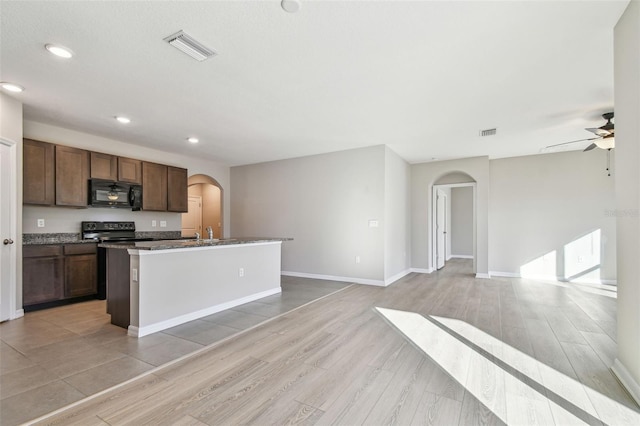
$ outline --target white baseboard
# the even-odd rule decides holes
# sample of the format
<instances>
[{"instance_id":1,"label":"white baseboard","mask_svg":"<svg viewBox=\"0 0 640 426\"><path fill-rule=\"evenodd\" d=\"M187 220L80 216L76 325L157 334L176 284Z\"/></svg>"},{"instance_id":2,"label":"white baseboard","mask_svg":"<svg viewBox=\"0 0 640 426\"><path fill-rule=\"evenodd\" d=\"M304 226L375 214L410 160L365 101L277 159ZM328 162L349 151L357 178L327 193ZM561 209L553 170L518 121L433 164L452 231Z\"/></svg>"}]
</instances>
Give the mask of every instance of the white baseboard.
<instances>
[{"instance_id":1,"label":"white baseboard","mask_svg":"<svg viewBox=\"0 0 640 426\"><path fill-rule=\"evenodd\" d=\"M475 257L472 255L455 255L453 254L449 257L452 258L470 259L472 259Z\"/></svg>"},{"instance_id":2,"label":"white baseboard","mask_svg":"<svg viewBox=\"0 0 640 426\"><path fill-rule=\"evenodd\" d=\"M410 268L410 272L419 273L429 274L435 271L434 270L433 268Z\"/></svg>"},{"instance_id":3,"label":"white baseboard","mask_svg":"<svg viewBox=\"0 0 640 426\"><path fill-rule=\"evenodd\" d=\"M381 280L376 280L353 277L335 276L331 275L315 274L306 273L289 271L281 271L281 275L304 278L320 279L324 280L333 281L347 282L368 285L379 286L386 287L385 281Z\"/></svg>"},{"instance_id":4,"label":"white baseboard","mask_svg":"<svg viewBox=\"0 0 640 426\"><path fill-rule=\"evenodd\" d=\"M507 272L495 271L489 271L489 274L492 276L501 277L520 278L521 278L520 274L516 273Z\"/></svg>"},{"instance_id":5,"label":"white baseboard","mask_svg":"<svg viewBox=\"0 0 640 426\"><path fill-rule=\"evenodd\" d=\"M602 279L600 280L595 279L593 280L581 280L567 281L567 279L563 277L553 276L549 275L549 276L540 275L538 276L531 276L526 278L545 280L564 282L569 282L577 284L598 284L613 285L617 285L617 280ZM518 278L522 278L521 273L498 271L489 271L490 276L503 277Z\"/></svg>"},{"instance_id":6,"label":"white baseboard","mask_svg":"<svg viewBox=\"0 0 640 426\"><path fill-rule=\"evenodd\" d=\"M409 268L406 270L401 272L393 276L386 279L385 280L385 286L388 286L412 272Z\"/></svg>"},{"instance_id":7,"label":"white baseboard","mask_svg":"<svg viewBox=\"0 0 640 426\"><path fill-rule=\"evenodd\" d=\"M20 318L24 316L24 309L19 309L15 311L13 316L9 319L11 320Z\"/></svg>"},{"instance_id":8,"label":"white baseboard","mask_svg":"<svg viewBox=\"0 0 640 426\"><path fill-rule=\"evenodd\" d=\"M611 369L615 375L618 379L635 401L640 406L640 384L637 383L623 364L616 358L613 365L612 364Z\"/></svg>"},{"instance_id":9,"label":"white baseboard","mask_svg":"<svg viewBox=\"0 0 640 426\"><path fill-rule=\"evenodd\" d=\"M486 279L490 279L491 277L491 275L487 273L476 273L476 278Z\"/></svg>"},{"instance_id":10,"label":"white baseboard","mask_svg":"<svg viewBox=\"0 0 640 426\"><path fill-rule=\"evenodd\" d=\"M276 294L281 293L282 289L279 285L278 287L227 302L213 306L194 312L182 315L166 320L142 327L138 327L130 325L128 328L128 335L139 338L154 333L204 317L247 303Z\"/></svg>"}]
</instances>

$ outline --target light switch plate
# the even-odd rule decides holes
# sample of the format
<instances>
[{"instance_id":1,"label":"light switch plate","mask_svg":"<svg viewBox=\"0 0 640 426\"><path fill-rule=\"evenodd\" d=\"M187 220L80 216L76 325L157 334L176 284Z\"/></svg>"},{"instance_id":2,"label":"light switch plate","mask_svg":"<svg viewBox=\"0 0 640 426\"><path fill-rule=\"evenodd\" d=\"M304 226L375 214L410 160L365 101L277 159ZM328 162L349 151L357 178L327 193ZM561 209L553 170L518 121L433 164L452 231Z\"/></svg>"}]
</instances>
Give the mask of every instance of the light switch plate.
<instances>
[{"instance_id":1,"label":"light switch plate","mask_svg":"<svg viewBox=\"0 0 640 426\"><path fill-rule=\"evenodd\" d=\"M45 227L45 220L43 219L37 219L37 227L41 228Z\"/></svg>"},{"instance_id":2,"label":"light switch plate","mask_svg":"<svg viewBox=\"0 0 640 426\"><path fill-rule=\"evenodd\" d=\"M167 222L165 221L160 221L160 227L165 227L167 226Z\"/></svg>"},{"instance_id":3,"label":"light switch plate","mask_svg":"<svg viewBox=\"0 0 640 426\"><path fill-rule=\"evenodd\" d=\"M157 225L157 221L156 220L152 220L151 222L151 226L154 227L158 226Z\"/></svg>"},{"instance_id":4,"label":"light switch plate","mask_svg":"<svg viewBox=\"0 0 640 426\"><path fill-rule=\"evenodd\" d=\"M375 228L379 227L379 221L377 220L369 220L369 222L368 223L370 228Z\"/></svg>"}]
</instances>

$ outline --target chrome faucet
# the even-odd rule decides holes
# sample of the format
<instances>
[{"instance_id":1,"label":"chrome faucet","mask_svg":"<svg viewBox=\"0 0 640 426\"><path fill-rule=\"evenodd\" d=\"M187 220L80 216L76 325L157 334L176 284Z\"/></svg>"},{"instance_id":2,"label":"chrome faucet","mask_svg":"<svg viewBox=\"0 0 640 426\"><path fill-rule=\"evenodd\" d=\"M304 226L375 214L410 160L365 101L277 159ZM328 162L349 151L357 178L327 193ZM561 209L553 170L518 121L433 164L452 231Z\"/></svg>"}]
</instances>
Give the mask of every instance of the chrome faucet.
<instances>
[{"instance_id":1,"label":"chrome faucet","mask_svg":"<svg viewBox=\"0 0 640 426\"><path fill-rule=\"evenodd\" d=\"M201 237L199 233L197 232L195 232L195 236L196 240L200 240L200 236Z\"/></svg>"},{"instance_id":2,"label":"chrome faucet","mask_svg":"<svg viewBox=\"0 0 640 426\"><path fill-rule=\"evenodd\" d=\"M208 239L211 240L213 239L213 231L211 226L208 226L206 229L206 230L208 233Z\"/></svg>"}]
</instances>

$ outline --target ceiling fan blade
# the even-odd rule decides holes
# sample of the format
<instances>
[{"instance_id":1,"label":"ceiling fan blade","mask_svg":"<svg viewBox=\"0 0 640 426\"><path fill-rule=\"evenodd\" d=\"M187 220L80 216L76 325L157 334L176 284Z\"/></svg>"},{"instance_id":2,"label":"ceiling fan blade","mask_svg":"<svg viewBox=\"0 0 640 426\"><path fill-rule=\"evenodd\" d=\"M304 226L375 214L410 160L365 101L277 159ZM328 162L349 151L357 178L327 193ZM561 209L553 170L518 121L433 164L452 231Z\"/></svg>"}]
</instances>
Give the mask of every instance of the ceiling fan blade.
<instances>
[{"instance_id":1,"label":"ceiling fan blade","mask_svg":"<svg viewBox=\"0 0 640 426\"><path fill-rule=\"evenodd\" d=\"M600 128L587 128L584 130L586 130L595 134L599 136L604 137L610 135L612 132L608 130Z\"/></svg>"},{"instance_id":2,"label":"ceiling fan blade","mask_svg":"<svg viewBox=\"0 0 640 426\"><path fill-rule=\"evenodd\" d=\"M581 142L583 142L601 139L601 137L594 137L596 138L591 138L576 140L568 142L561 143L547 146L544 148L551 148L564 145Z\"/></svg>"},{"instance_id":3,"label":"ceiling fan blade","mask_svg":"<svg viewBox=\"0 0 640 426\"><path fill-rule=\"evenodd\" d=\"M583 152L586 152L594 149L598 146L594 143L593 143L588 146L588 147L583 150Z\"/></svg>"}]
</instances>

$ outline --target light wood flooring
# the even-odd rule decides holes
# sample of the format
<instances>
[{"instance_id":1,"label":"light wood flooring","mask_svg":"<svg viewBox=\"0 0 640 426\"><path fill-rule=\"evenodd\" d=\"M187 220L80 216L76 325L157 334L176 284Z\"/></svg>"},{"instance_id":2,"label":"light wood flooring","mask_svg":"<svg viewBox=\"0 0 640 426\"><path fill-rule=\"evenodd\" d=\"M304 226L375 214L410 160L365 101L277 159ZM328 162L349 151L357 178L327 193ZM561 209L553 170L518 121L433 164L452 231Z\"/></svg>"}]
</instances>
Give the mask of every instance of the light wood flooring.
<instances>
[{"instance_id":1,"label":"light wood flooring","mask_svg":"<svg viewBox=\"0 0 640 426\"><path fill-rule=\"evenodd\" d=\"M398 425L421 424L447 425L502 424L640 424L640 411L609 370L616 353L615 298L583 291L581 287L519 279L475 279L468 260L451 260L443 270L432 274L410 274L387 288L354 285L200 351L194 355L147 372L139 378L113 388L40 420L39 424L118 425L162 424L183 425L279 424ZM380 313L386 309L417 320L409 329Z\"/></svg>"},{"instance_id":2,"label":"light wood flooring","mask_svg":"<svg viewBox=\"0 0 640 426\"><path fill-rule=\"evenodd\" d=\"M271 296L154 334L138 339L127 336L125 329L111 324L105 302L97 300L28 313L22 318L0 324L0 425L7 426L18 424L50 412L124 382L242 331L345 287L350 284L329 281L282 277L282 294Z\"/></svg>"}]
</instances>

